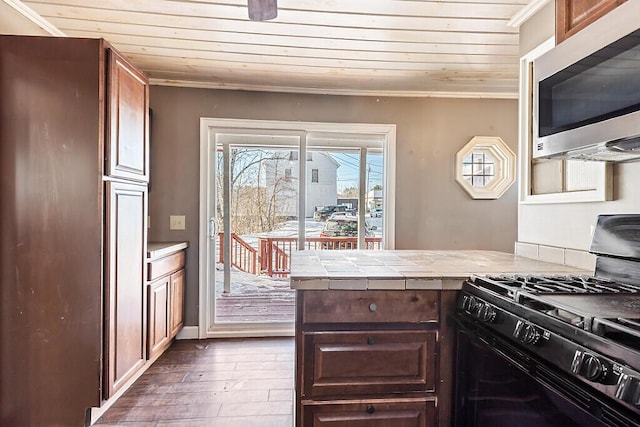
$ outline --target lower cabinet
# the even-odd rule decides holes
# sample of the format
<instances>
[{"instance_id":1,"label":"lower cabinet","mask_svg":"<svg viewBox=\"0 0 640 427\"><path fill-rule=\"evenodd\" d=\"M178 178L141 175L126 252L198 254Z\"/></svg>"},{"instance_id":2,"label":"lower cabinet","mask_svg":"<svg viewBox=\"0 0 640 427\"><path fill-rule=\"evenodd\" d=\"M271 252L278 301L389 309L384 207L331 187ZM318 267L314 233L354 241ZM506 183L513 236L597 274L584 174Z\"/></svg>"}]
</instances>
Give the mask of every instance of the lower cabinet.
<instances>
[{"instance_id":1,"label":"lower cabinet","mask_svg":"<svg viewBox=\"0 0 640 427\"><path fill-rule=\"evenodd\" d=\"M169 320L169 335L171 338L177 335L177 334L184 325L184 306L185 284L185 270L183 269L171 275L169 285L169 298L170 304L168 316Z\"/></svg>"},{"instance_id":2,"label":"lower cabinet","mask_svg":"<svg viewBox=\"0 0 640 427\"><path fill-rule=\"evenodd\" d=\"M149 358L164 350L170 344L168 316L169 316L169 292L170 278L169 277L155 281L148 285L149 316L148 323L149 327L148 334L148 352Z\"/></svg>"},{"instance_id":3,"label":"lower cabinet","mask_svg":"<svg viewBox=\"0 0 640 427\"><path fill-rule=\"evenodd\" d=\"M183 250L158 258L148 260L148 276L150 280L147 286L148 298L148 350L147 359L154 359L164 352L184 324L185 262L185 255Z\"/></svg>"},{"instance_id":4,"label":"lower cabinet","mask_svg":"<svg viewBox=\"0 0 640 427\"><path fill-rule=\"evenodd\" d=\"M443 295L441 291L419 290L385 291L297 290L296 332L296 427L358 427L421 427L450 426L452 337L450 321L441 314L450 309L454 295Z\"/></svg>"},{"instance_id":5,"label":"lower cabinet","mask_svg":"<svg viewBox=\"0 0 640 427\"><path fill-rule=\"evenodd\" d=\"M360 426L365 427L430 427L437 426L435 399L395 399L393 400L371 400L362 402L344 403L309 404L303 405L301 414L305 426L322 427L355 427Z\"/></svg>"}]
</instances>

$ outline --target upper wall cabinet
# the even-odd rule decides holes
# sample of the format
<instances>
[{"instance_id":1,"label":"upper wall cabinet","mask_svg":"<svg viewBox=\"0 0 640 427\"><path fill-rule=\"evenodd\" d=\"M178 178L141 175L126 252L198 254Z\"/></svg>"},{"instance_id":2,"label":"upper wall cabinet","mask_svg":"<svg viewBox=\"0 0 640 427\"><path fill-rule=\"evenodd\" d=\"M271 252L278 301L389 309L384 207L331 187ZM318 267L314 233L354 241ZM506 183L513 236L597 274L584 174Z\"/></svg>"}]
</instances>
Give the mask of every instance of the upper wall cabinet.
<instances>
[{"instance_id":1,"label":"upper wall cabinet","mask_svg":"<svg viewBox=\"0 0 640 427\"><path fill-rule=\"evenodd\" d=\"M556 0L556 43L560 43L566 39L626 1L627 0Z\"/></svg>"},{"instance_id":2,"label":"upper wall cabinet","mask_svg":"<svg viewBox=\"0 0 640 427\"><path fill-rule=\"evenodd\" d=\"M112 49L107 49L107 60L109 65L108 76L108 88L109 104L107 118L106 175L113 177L148 182L148 84L145 76L138 71L121 56Z\"/></svg>"}]
</instances>

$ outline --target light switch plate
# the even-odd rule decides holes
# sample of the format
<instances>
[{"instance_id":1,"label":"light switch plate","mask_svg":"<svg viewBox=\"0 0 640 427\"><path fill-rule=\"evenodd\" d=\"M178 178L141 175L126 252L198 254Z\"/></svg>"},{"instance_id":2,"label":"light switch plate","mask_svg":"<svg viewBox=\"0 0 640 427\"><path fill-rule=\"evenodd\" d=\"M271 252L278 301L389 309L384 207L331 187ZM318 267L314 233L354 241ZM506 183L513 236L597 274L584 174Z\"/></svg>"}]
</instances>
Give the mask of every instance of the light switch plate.
<instances>
[{"instance_id":1,"label":"light switch plate","mask_svg":"<svg viewBox=\"0 0 640 427\"><path fill-rule=\"evenodd\" d=\"M185 230L185 216L183 215L171 215L170 218L170 230Z\"/></svg>"}]
</instances>

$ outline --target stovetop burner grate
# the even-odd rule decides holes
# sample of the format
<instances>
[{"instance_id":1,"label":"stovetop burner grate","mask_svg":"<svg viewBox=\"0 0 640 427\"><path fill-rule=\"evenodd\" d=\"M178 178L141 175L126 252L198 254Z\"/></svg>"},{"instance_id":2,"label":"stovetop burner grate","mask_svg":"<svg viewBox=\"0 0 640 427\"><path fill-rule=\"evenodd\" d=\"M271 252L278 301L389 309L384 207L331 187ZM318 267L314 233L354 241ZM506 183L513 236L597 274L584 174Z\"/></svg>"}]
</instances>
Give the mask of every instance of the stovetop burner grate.
<instances>
[{"instance_id":1,"label":"stovetop burner grate","mask_svg":"<svg viewBox=\"0 0 640 427\"><path fill-rule=\"evenodd\" d=\"M500 275L496 276L476 276L473 281L478 284L504 296L514 297L517 292L527 292L533 294L557 294L590 293L607 294L605 293L617 294L622 293L626 294L640 293L640 286L615 282L590 276L581 276L571 275L567 276L521 275Z\"/></svg>"},{"instance_id":2,"label":"stovetop burner grate","mask_svg":"<svg viewBox=\"0 0 640 427\"><path fill-rule=\"evenodd\" d=\"M617 321L620 324L626 326L631 329L633 329L639 332L640 334L640 319L636 319L618 318Z\"/></svg>"},{"instance_id":3,"label":"stovetop burner grate","mask_svg":"<svg viewBox=\"0 0 640 427\"><path fill-rule=\"evenodd\" d=\"M501 305L506 310L513 310L517 307L521 307L531 313L542 313L545 317L527 317L530 321L543 328L550 328L560 335L573 336L575 328L589 332L634 351L638 360L634 364L640 368L640 286L612 281L591 276L521 275L504 275L491 276L474 276L471 280L472 288L478 289L472 293L489 302L501 306L499 299L506 299L515 305Z\"/></svg>"}]
</instances>

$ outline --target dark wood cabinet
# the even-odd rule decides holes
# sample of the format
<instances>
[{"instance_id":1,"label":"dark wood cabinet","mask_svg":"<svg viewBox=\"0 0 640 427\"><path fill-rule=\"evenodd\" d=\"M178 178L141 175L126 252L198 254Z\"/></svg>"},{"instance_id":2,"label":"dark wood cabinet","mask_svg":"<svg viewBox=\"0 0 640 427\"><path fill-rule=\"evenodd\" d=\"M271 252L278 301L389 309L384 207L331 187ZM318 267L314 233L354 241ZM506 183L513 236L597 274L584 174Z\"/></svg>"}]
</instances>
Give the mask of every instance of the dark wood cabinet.
<instances>
[{"instance_id":1,"label":"dark wood cabinet","mask_svg":"<svg viewBox=\"0 0 640 427\"><path fill-rule=\"evenodd\" d=\"M305 395L313 397L325 396L387 394L407 392L435 392L435 376L436 332L420 330L364 330L360 331L311 332L304 335L305 348L309 355L305 358L304 375Z\"/></svg>"},{"instance_id":2,"label":"dark wood cabinet","mask_svg":"<svg viewBox=\"0 0 640 427\"><path fill-rule=\"evenodd\" d=\"M184 325L184 299L186 282L185 281L185 271L183 267L182 269L171 275L170 282L170 290L169 295L170 295L169 324L169 333L170 337L174 338Z\"/></svg>"},{"instance_id":3,"label":"dark wood cabinet","mask_svg":"<svg viewBox=\"0 0 640 427\"><path fill-rule=\"evenodd\" d=\"M158 357L165 351L184 324L185 254L184 249L169 253L164 253L156 258L147 258L149 303L148 322L148 351L147 358L152 361Z\"/></svg>"},{"instance_id":4,"label":"dark wood cabinet","mask_svg":"<svg viewBox=\"0 0 640 427\"><path fill-rule=\"evenodd\" d=\"M148 181L148 167L149 163L148 148L148 83L146 77L131 65L120 55L112 49L107 49L108 71L108 95L109 105L107 119L106 174L112 177L143 181Z\"/></svg>"},{"instance_id":5,"label":"dark wood cabinet","mask_svg":"<svg viewBox=\"0 0 640 427\"><path fill-rule=\"evenodd\" d=\"M148 325L148 349L150 358L168 347L170 342L169 333L169 325L167 321L169 313L169 296L170 278L167 277L156 281L148 285L149 322Z\"/></svg>"},{"instance_id":6,"label":"dark wood cabinet","mask_svg":"<svg viewBox=\"0 0 640 427\"><path fill-rule=\"evenodd\" d=\"M571 36L583 29L590 24L626 1L627 0L556 0L556 44L560 43Z\"/></svg>"},{"instance_id":7,"label":"dark wood cabinet","mask_svg":"<svg viewBox=\"0 0 640 427\"><path fill-rule=\"evenodd\" d=\"M304 423L297 424L312 427L432 427L437 426L435 399L380 399L378 400L368 400L349 403L339 403L307 404L303 405L301 412Z\"/></svg>"},{"instance_id":8,"label":"dark wood cabinet","mask_svg":"<svg viewBox=\"0 0 640 427\"><path fill-rule=\"evenodd\" d=\"M297 290L296 329L296 427L341 426L405 426L418 427L449 426L452 391L451 341L453 336L449 320L442 319L443 310L449 310L455 291L443 296L444 292L421 290L387 291Z\"/></svg>"},{"instance_id":9,"label":"dark wood cabinet","mask_svg":"<svg viewBox=\"0 0 640 427\"><path fill-rule=\"evenodd\" d=\"M302 320L305 324L320 323L386 323L390 321L408 323L438 323L439 316L438 293L411 291L396 292L390 291L372 291L368 292L356 291L342 291L340 292L324 292L306 293L303 301Z\"/></svg>"},{"instance_id":10,"label":"dark wood cabinet","mask_svg":"<svg viewBox=\"0 0 640 427\"><path fill-rule=\"evenodd\" d=\"M105 398L109 398L116 392L136 373L142 368L146 360L146 323L145 273L147 194L146 186L111 181L107 183L108 202L107 200L106 255L107 259L105 307L106 346L105 351L105 375L106 381Z\"/></svg>"},{"instance_id":11,"label":"dark wood cabinet","mask_svg":"<svg viewBox=\"0 0 640 427\"><path fill-rule=\"evenodd\" d=\"M147 118L148 91L146 78L125 62L105 40L1 35L0 40L0 210L0 270L2 285L0 289L0 425L85 425L91 407L98 407L144 364L146 349L146 306L144 258L146 251L146 230ZM118 167L106 166L113 157L108 152L107 136L118 135ZM111 68L116 62L121 69L115 74ZM110 93L110 88L118 92L117 100Z\"/></svg>"}]
</instances>

